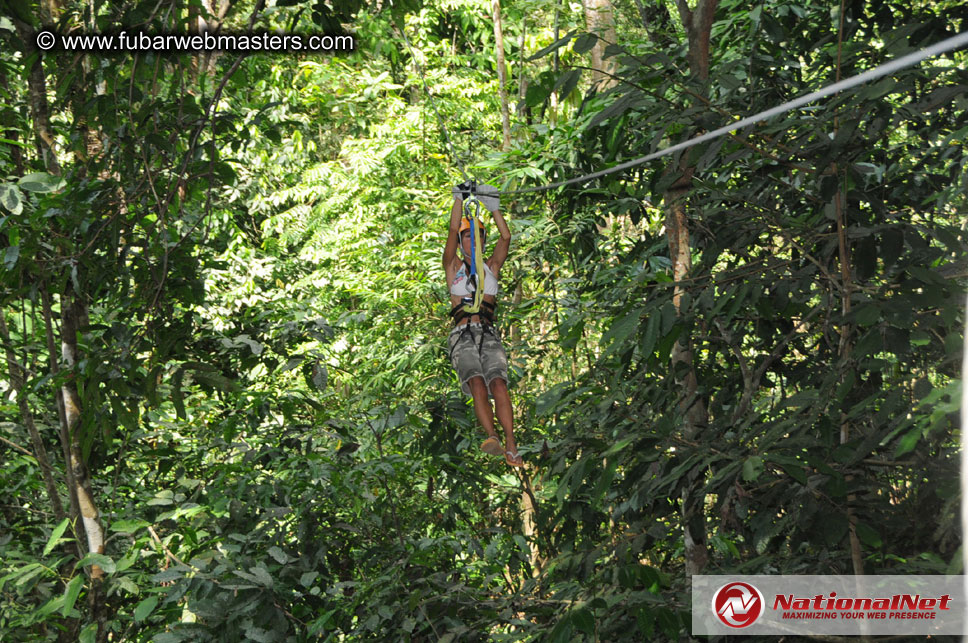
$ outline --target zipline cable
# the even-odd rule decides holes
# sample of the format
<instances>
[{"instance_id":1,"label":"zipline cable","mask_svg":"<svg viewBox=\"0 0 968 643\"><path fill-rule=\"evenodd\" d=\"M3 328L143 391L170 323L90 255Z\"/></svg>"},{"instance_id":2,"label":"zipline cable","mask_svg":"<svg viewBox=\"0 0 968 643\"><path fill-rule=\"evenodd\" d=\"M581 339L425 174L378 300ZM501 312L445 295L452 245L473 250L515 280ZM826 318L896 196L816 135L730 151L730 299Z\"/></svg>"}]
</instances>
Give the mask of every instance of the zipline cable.
<instances>
[{"instance_id":1,"label":"zipline cable","mask_svg":"<svg viewBox=\"0 0 968 643\"><path fill-rule=\"evenodd\" d=\"M424 71L407 36L404 22L400 27L400 31L419 74L426 94L429 99L429 102L436 116L439 128L442 133L451 158L456 162L465 182L470 180L467 174L463 163L456 151L451 140L445 124L436 106L436 102L434 98L431 94L425 76ZM393 6L392 0L390 0L390 6Z\"/></svg>"},{"instance_id":2,"label":"zipline cable","mask_svg":"<svg viewBox=\"0 0 968 643\"><path fill-rule=\"evenodd\" d=\"M855 76L832 84L822 89L709 132L642 157L602 170L585 175L545 185L512 190L500 191L501 196L543 191L577 183L581 183L610 174L631 168L717 138L731 132L784 113L809 103L895 72L934 56L968 45L968 30L921 50L898 58Z\"/></svg>"}]
</instances>

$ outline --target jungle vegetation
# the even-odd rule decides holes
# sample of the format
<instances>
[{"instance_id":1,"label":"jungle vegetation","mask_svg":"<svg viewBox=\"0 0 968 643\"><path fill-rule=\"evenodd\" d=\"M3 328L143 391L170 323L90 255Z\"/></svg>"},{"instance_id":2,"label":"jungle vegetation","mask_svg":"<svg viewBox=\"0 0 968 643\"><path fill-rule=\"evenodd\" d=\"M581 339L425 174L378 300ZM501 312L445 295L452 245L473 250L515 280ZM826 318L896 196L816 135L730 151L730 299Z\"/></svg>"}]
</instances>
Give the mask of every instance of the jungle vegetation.
<instances>
[{"instance_id":1,"label":"jungle vegetation","mask_svg":"<svg viewBox=\"0 0 968 643\"><path fill-rule=\"evenodd\" d=\"M191 0L5 0L0 3L0 344L0 640L18 641L675 641L690 637L689 577L695 573L834 574L960 574L958 449L966 262L968 53L958 50L682 152L584 183L502 197L514 236L497 317L509 350L517 435L527 466L520 474L479 452L480 430L446 358L449 302L441 264L452 186L467 174L510 191L568 179L647 155L968 30L968 5L960 0L761 0L493 0ZM353 52L40 51L34 35L46 26L60 34L250 32L353 34Z\"/></svg>"}]
</instances>

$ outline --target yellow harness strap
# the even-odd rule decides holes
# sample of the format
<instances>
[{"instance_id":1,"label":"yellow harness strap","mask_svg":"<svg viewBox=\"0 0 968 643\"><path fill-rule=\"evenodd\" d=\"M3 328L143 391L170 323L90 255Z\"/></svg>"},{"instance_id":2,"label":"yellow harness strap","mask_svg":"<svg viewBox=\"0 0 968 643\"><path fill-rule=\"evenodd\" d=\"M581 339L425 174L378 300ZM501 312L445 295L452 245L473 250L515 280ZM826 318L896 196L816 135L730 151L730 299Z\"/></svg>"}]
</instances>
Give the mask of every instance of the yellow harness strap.
<instances>
[{"instance_id":1,"label":"yellow harness strap","mask_svg":"<svg viewBox=\"0 0 968 643\"><path fill-rule=\"evenodd\" d=\"M485 278L483 252L481 235L479 233L479 215L481 204L473 195L464 203L464 213L471 226L471 240L472 246L471 250L470 273L468 281L473 277L474 290L473 295L473 302L464 306L464 313L479 313L484 294L483 284L479 281ZM468 214L470 202L474 204L474 212L472 216Z\"/></svg>"}]
</instances>

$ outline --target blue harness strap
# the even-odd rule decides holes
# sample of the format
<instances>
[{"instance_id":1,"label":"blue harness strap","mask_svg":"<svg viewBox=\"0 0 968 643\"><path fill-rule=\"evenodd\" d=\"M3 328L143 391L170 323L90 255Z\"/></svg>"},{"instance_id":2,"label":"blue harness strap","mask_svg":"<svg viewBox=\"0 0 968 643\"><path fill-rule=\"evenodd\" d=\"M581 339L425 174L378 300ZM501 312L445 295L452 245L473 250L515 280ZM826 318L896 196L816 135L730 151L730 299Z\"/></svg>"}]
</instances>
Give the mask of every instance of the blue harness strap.
<instances>
[{"instance_id":1,"label":"blue harness strap","mask_svg":"<svg viewBox=\"0 0 968 643\"><path fill-rule=\"evenodd\" d=\"M480 276L484 274L483 250L478 227L480 223L479 216L481 204L472 193L471 198L464 202L464 214L470 224L471 240L471 255L469 264L468 287L473 293L473 301L463 307L464 311L468 313L476 313L480 310L483 299L483 290L479 281ZM471 202L474 204L473 215L469 214Z\"/></svg>"}]
</instances>

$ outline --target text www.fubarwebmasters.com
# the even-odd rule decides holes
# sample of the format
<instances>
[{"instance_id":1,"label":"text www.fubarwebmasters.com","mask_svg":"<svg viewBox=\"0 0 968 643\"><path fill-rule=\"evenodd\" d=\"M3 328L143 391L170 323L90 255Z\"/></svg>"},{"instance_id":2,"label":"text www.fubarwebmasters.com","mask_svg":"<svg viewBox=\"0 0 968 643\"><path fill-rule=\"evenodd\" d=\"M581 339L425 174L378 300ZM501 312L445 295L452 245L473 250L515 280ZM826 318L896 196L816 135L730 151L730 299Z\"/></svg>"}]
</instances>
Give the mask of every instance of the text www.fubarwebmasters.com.
<instances>
[{"instance_id":1,"label":"text www.fubarwebmasters.com","mask_svg":"<svg viewBox=\"0 0 968 643\"><path fill-rule=\"evenodd\" d=\"M257 52L328 52L351 51L355 49L355 42L352 34L284 35L270 32L256 32L237 34L224 33L176 34L154 34L143 32L121 32L109 34L84 34L60 35L48 30L37 33L35 41L39 49L46 51L59 50L82 52L148 52L169 53L207 51Z\"/></svg>"}]
</instances>

